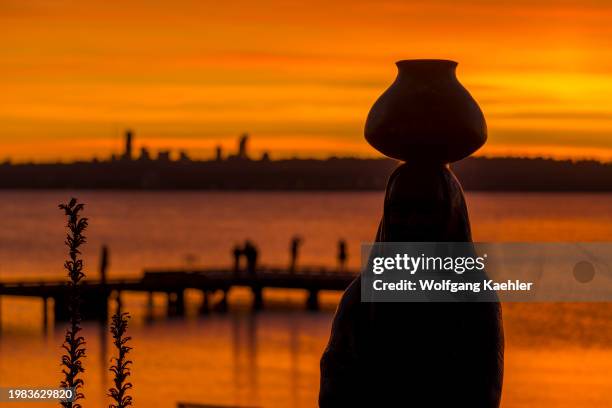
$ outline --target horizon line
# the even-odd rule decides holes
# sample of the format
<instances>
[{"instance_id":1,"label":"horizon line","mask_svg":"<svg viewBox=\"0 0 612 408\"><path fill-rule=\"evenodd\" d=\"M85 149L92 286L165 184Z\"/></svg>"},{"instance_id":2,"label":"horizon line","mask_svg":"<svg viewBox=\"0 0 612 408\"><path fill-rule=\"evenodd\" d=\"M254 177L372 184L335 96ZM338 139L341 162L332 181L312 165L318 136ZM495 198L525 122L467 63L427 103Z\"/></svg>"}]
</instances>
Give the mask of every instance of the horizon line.
<instances>
[{"instance_id":1,"label":"horizon line","mask_svg":"<svg viewBox=\"0 0 612 408\"><path fill-rule=\"evenodd\" d=\"M261 154L259 157L238 158L234 155L225 156L220 160L213 156L204 158L199 157L189 158L183 162L193 163L224 162L237 162L241 161L256 162L309 161L348 160L361 160L365 161L374 160L387 160L401 162L401 161L382 155L375 156L353 155L341 155L332 154L325 156L292 156L263 159ZM102 158L95 156L87 158L40 160L27 159L21 160L14 160L9 157L5 158L0 162L0 166L15 165L62 165L96 163L111 163L132 162L136 163L149 161L152 162L160 162L181 163L181 158L163 157L157 156L146 159L138 158L132 158L128 160L120 155L113 154ZM475 154L449 164L451 165L469 159L474 159L537 160L578 163L593 162L603 165L612 165L612 159L607 160L585 157L559 157L539 155L486 154ZM161 152L169 152L166 150L161 150Z\"/></svg>"}]
</instances>

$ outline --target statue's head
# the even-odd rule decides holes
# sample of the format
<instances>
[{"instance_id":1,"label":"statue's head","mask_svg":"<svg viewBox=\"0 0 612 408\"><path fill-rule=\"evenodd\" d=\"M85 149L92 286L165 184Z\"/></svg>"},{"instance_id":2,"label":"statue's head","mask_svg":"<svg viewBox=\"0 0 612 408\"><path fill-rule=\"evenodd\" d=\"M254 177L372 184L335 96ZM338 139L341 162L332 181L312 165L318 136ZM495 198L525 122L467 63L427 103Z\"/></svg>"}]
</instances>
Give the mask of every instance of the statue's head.
<instances>
[{"instance_id":1,"label":"statue's head","mask_svg":"<svg viewBox=\"0 0 612 408\"><path fill-rule=\"evenodd\" d=\"M471 233L466 204L461 186L451 171L445 165L433 164L429 165L421 163L415 164L404 163L399 166L390 177L387 186L385 199L383 221L380 228L378 240L388 242L460 242L471 241Z\"/></svg>"}]
</instances>

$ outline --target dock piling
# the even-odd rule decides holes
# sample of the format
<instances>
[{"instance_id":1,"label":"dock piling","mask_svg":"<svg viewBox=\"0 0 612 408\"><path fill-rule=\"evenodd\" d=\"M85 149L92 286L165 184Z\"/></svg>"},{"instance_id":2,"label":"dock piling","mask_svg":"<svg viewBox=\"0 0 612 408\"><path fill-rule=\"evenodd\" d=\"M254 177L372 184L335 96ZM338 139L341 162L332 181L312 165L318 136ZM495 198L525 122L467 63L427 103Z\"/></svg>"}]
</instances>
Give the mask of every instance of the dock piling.
<instances>
[{"instance_id":1,"label":"dock piling","mask_svg":"<svg viewBox=\"0 0 612 408\"><path fill-rule=\"evenodd\" d=\"M264 308L263 291L262 287L259 285L253 285L251 288L253 295L253 306L252 306L254 310L261 310Z\"/></svg>"},{"instance_id":2,"label":"dock piling","mask_svg":"<svg viewBox=\"0 0 612 408\"><path fill-rule=\"evenodd\" d=\"M209 293L207 290L203 290L202 293L203 297L202 299L202 303L199 310L200 314L205 315L210 313Z\"/></svg>"},{"instance_id":3,"label":"dock piling","mask_svg":"<svg viewBox=\"0 0 612 408\"><path fill-rule=\"evenodd\" d=\"M319 303L318 294L319 290L317 289L310 289L308 292L308 296L306 301L306 305L307 309L311 311L315 311L319 310Z\"/></svg>"},{"instance_id":4,"label":"dock piling","mask_svg":"<svg viewBox=\"0 0 612 408\"><path fill-rule=\"evenodd\" d=\"M168 292L168 308L167 312L169 316L183 316L185 312L185 308L184 289L180 289L173 292Z\"/></svg>"}]
</instances>

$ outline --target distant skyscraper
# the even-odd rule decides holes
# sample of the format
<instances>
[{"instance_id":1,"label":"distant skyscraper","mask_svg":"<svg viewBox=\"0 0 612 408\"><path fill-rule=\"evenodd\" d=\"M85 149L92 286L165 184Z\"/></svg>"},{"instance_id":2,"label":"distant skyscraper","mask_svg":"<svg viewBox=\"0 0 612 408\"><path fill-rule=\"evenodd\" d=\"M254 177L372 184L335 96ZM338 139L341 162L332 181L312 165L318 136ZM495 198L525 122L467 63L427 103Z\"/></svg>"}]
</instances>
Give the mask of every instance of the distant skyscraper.
<instances>
[{"instance_id":1,"label":"distant skyscraper","mask_svg":"<svg viewBox=\"0 0 612 408\"><path fill-rule=\"evenodd\" d=\"M170 151L168 150L163 150L158 152L157 160L160 161L170 161Z\"/></svg>"},{"instance_id":2,"label":"distant skyscraper","mask_svg":"<svg viewBox=\"0 0 612 408\"><path fill-rule=\"evenodd\" d=\"M243 159L248 159L247 146L249 136L248 133L244 133L239 140L238 158Z\"/></svg>"},{"instance_id":3,"label":"distant skyscraper","mask_svg":"<svg viewBox=\"0 0 612 408\"><path fill-rule=\"evenodd\" d=\"M223 146L219 145L216 148L216 159L217 161L221 161L223 160L223 156L222 147Z\"/></svg>"},{"instance_id":4,"label":"distant skyscraper","mask_svg":"<svg viewBox=\"0 0 612 408\"><path fill-rule=\"evenodd\" d=\"M179 160L185 162L191 161L191 160L187 152L183 150L182 149L179 153Z\"/></svg>"},{"instance_id":5,"label":"distant skyscraper","mask_svg":"<svg viewBox=\"0 0 612 408\"><path fill-rule=\"evenodd\" d=\"M127 130L125 134L125 147L124 158L128 160L132 160L132 148L133 134L131 130Z\"/></svg>"},{"instance_id":6,"label":"distant skyscraper","mask_svg":"<svg viewBox=\"0 0 612 408\"><path fill-rule=\"evenodd\" d=\"M140 153L139 161L140 160L150 160L151 158L150 154L147 148L146 147L142 147Z\"/></svg>"}]
</instances>

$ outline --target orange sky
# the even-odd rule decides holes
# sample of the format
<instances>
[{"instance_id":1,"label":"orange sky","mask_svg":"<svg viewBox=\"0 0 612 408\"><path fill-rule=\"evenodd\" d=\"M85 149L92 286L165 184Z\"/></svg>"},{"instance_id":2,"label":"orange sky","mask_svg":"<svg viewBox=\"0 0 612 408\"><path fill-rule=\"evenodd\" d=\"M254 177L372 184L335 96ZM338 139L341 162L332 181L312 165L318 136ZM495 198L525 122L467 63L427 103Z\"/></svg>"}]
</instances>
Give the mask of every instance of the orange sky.
<instances>
[{"instance_id":1,"label":"orange sky","mask_svg":"<svg viewBox=\"0 0 612 408\"><path fill-rule=\"evenodd\" d=\"M47 160L108 156L112 151L120 151L123 128L134 128L137 147L144 143L153 148L187 149L196 157L210 156L217 142L234 149L236 136L245 130L253 134L252 147L257 153L268 147L273 156L377 155L363 140L363 125L370 106L395 77L394 60L412 58L447 58L459 61L458 76L482 106L489 125L489 142L479 153L612 159L612 4L605 1L487 1L434 0L414 2L404 0L378 1L340 0L326 1L270 0L248 1L159 0L91 1L56 0L0 0L0 141L3 147L0 158Z\"/></svg>"}]
</instances>

